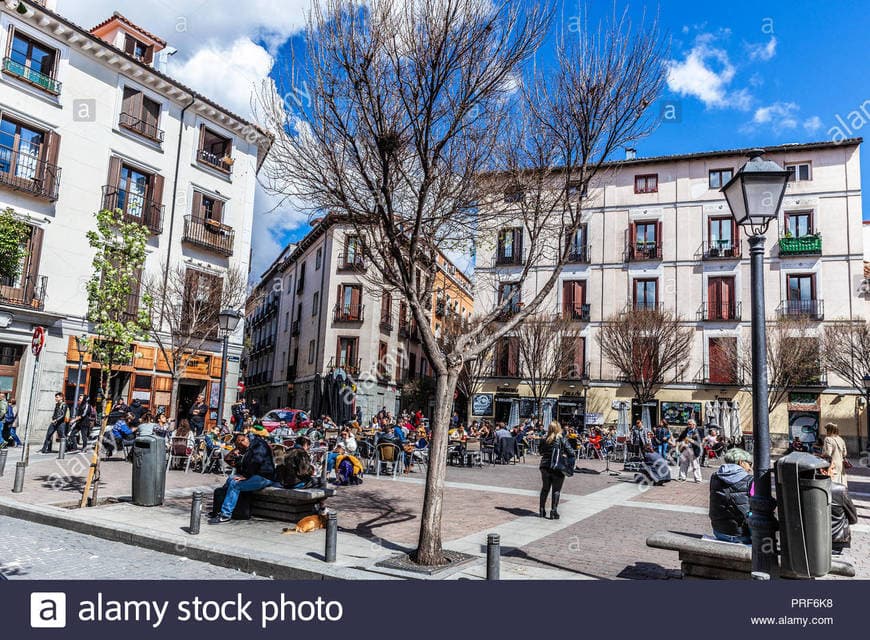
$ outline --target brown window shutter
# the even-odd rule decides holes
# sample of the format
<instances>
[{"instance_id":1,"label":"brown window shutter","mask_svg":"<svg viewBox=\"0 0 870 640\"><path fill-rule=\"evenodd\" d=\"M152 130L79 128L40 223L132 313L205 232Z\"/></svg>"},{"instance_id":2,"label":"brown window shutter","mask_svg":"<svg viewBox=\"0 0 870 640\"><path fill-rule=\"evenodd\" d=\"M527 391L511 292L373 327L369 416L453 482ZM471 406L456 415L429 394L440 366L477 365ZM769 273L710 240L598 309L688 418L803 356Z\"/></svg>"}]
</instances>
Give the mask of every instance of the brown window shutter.
<instances>
[{"instance_id":1,"label":"brown window shutter","mask_svg":"<svg viewBox=\"0 0 870 640\"><path fill-rule=\"evenodd\" d=\"M136 92L136 91L128 87L124 88L122 103L122 112L128 114L135 115L133 108L133 104Z\"/></svg>"},{"instance_id":2,"label":"brown window shutter","mask_svg":"<svg viewBox=\"0 0 870 640\"><path fill-rule=\"evenodd\" d=\"M218 222L223 222L223 211L225 203L220 200L215 200L213 210L212 219Z\"/></svg>"},{"instance_id":3,"label":"brown window shutter","mask_svg":"<svg viewBox=\"0 0 870 640\"><path fill-rule=\"evenodd\" d=\"M341 338L338 338L336 344L336 350L335 363L337 367L341 362Z\"/></svg>"},{"instance_id":4,"label":"brown window shutter","mask_svg":"<svg viewBox=\"0 0 870 640\"><path fill-rule=\"evenodd\" d=\"M637 246L637 223L630 223L629 230L629 243L632 250L634 250Z\"/></svg>"},{"instance_id":5,"label":"brown window shutter","mask_svg":"<svg viewBox=\"0 0 870 640\"><path fill-rule=\"evenodd\" d=\"M153 61L154 53L154 49L153 45L147 47L143 61L147 64L151 64Z\"/></svg>"},{"instance_id":6,"label":"brown window shutter","mask_svg":"<svg viewBox=\"0 0 870 640\"><path fill-rule=\"evenodd\" d=\"M40 227L32 226L28 249L28 253L25 276L25 296L27 300L31 300L36 292L36 288L38 284L41 254L44 234L44 230Z\"/></svg>"},{"instance_id":7,"label":"brown window shutter","mask_svg":"<svg viewBox=\"0 0 870 640\"><path fill-rule=\"evenodd\" d=\"M205 124L200 124L199 131L198 151L202 151L204 149L205 141Z\"/></svg>"},{"instance_id":8,"label":"brown window shutter","mask_svg":"<svg viewBox=\"0 0 870 640\"><path fill-rule=\"evenodd\" d=\"M563 308L563 314L569 313L572 308L574 303L573 296L574 290L572 281L563 281L562 286Z\"/></svg>"},{"instance_id":9,"label":"brown window shutter","mask_svg":"<svg viewBox=\"0 0 870 640\"><path fill-rule=\"evenodd\" d=\"M194 218L200 219L204 219L203 204L203 194L198 191L194 191L193 198L193 203L191 213Z\"/></svg>"},{"instance_id":10,"label":"brown window shutter","mask_svg":"<svg viewBox=\"0 0 870 640\"><path fill-rule=\"evenodd\" d=\"M53 131L48 131L46 135L45 150L44 154L45 164L43 167L43 179L46 192L53 195L59 179L58 170L58 166L60 135Z\"/></svg>"},{"instance_id":11,"label":"brown window shutter","mask_svg":"<svg viewBox=\"0 0 870 640\"><path fill-rule=\"evenodd\" d=\"M107 181L107 186L111 187L107 190L107 197L103 208L114 209L119 208L120 204L118 201L118 189L120 181L122 162L119 157L113 155L110 159Z\"/></svg>"},{"instance_id":12,"label":"brown window shutter","mask_svg":"<svg viewBox=\"0 0 870 640\"><path fill-rule=\"evenodd\" d=\"M125 42L124 49L125 53L132 56L135 52L135 41L129 34L125 34Z\"/></svg>"},{"instance_id":13,"label":"brown window shutter","mask_svg":"<svg viewBox=\"0 0 870 640\"><path fill-rule=\"evenodd\" d=\"M740 227L733 218L731 221L734 252L738 252L740 248Z\"/></svg>"},{"instance_id":14,"label":"brown window shutter","mask_svg":"<svg viewBox=\"0 0 870 640\"><path fill-rule=\"evenodd\" d=\"M353 287L351 290L351 311L350 309L352 315L359 315L360 311L361 295L361 291L359 287Z\"/></svg>"},{"instance_id":15,"label":"brown window shutter","mask_svg":"<svg viewBox=\"0 0 870 640\"><path fill-rule=\"evenodd\" d=\"M164 191L164 176L156 174L151 177L151 206L152 210L149 216L146 216L146 225L153 231L160 231L162 228L162 207Z\"/></svg>"}]
</instances>

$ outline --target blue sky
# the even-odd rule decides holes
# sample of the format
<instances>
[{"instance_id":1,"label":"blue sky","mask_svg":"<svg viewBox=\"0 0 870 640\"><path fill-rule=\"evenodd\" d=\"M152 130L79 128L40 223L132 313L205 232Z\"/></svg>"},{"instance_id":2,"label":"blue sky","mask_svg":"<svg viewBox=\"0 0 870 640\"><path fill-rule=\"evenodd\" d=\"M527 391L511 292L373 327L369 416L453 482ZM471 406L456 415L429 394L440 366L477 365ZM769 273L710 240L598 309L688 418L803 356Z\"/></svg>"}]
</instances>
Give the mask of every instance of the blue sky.
<instances>
[{"instance_id":1,"label":"blue sky","mask_svg":"<svg viewBox=\"0 0 870 640\"><path fill-rule=\"evenodd\" d=\"M583 8L588 7L591 26L604 17L627 10L634 23L655 15L671 41L668 85L662 98L677 105L680 121L662 124L653 135L637 144L639 157L830 139L839 117L848 122L853 111L865 122L846 135L863 136L870 130L870 83L867 79L867 35L870 31L870 13L864 0L827 2L662 0L661 4L627 0L593 0L587 3L565 0L553 23L553 31L577 38L576 24ZM166 38L179 52L170 59L169 74L250 118L252 89L283 68L305 22L304 14L309 0L59 0L59 11L84 26L92 26L117 10L145 28ZM301 238L309 228L306 215L261 190L257 189L253 245L252 275L257 276L271 263L286 243ZM870 163L866 161L862 171L863 182L870 185ZM549 55L544 49L538 62L545 67Z\"/></svg>"}]
</instances>

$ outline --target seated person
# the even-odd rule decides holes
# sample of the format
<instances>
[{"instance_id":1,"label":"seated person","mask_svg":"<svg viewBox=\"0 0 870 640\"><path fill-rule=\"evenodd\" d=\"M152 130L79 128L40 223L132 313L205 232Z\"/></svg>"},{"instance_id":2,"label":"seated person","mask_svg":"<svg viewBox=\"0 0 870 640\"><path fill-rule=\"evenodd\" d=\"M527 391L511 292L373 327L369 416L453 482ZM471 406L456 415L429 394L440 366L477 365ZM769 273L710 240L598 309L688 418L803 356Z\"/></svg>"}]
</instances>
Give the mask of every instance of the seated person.
<instances>
[{"instance_id":1,"label":"seated person","mask_svg":"<svg viewBox=\"0 0 870 640\"><path fill-rule=\"evenodd\" d=\"M112 457L115 451L122 449L125 444L132 444L136 437L136 429L129 426L134 419L131 413L127 413L123 417L118 419L112 427L110 431L105 434L103 443L106 448L108 458Z\"/></svg>"},{"instance_id":2,"label":"seated person","mask_svg":"<svg viewBox=\"0 0 870 640\"><path fill-rule=\"evenodd\" d=\"M285 454L284 462L278 469L278 481L284 487L290 489L304 488L311 480L315 472L309 452L312 441L306 436L300 436L296 441L294 448Z\"/></svg>"},{"instance_id":3,"label":"seated person","mask_svg":"<svg viewBox=\"0 0 870 640\"><path fill-rule=\"evenodd\" d=\"M669 467L665 458L653 448L652 444L647 444L644 451L643 474L652 482L654 486L660 486L672 480Z\"/></svg>"},{"instance_id":4,"label":"seated person","mask_svg":"<svg viewBox=\"0 0 870 640\"><path fill-rule=\"evenodd\" d=\"M335 455L334 462L336 473L336 484L343 486L361 484L364 468L362 463L357 457L346 452L342 444L338 444L330 455Z\"/></svg>"},{"instance_id":5,"label":"seated person","mask_svg":"<svg viewBox=\"0 0 870 640\"><path fill-rule=\"evenodd\" d=\"M742 448L733 448L725 454L724 463L710 478L710 491L709 516L716 539L727 542L752 544L747 519L749 512L749 497L753 480L752 471L752 455Z\"/></svg>"},{"instance_id":6,"label":"seated person","mask_svg":"<svg viewBox=\"0 0 870 640\"><path fill-rule=\"evenodd\" d=\"M858 516L856 508L850 497L846 485L832 481L831 488L832 544L832 553L839 556L845 548L851 548L851 532L850 525L858 524ZM824 475L830 475L830 467L818 470Z\"/></svg>"},{"instance_id":7,"label":"seated person","mask_svg":"<svg viewBox=\"0 0 870 640\"><path fill-rule=\"evenodd\" d=\"M241 433L235 437L235 457L234 472L227 480L225 485L226 495L218 513L208 520L208 524L221 524L230 522L241 492L254 492L270 486L278 486L274 480L275 470L271 449L264 439L254 434Z\"/></svg>"},{"instance_id":8,"label":"seated person","mask_svg":"<svg viewBox=\"0 0 870 640\"><path fill-rule=\"evenodd\" d=\"M355 455L358 447L355 436L349 428L345 427L340 433L337 445L341 445L346 452L351 455Z\"/></svg>"},{"instance_id":9,"label":"seated person","mask_svg":"<svg viewBox=\"0 0 870 640\"><path fill-rule=\"evenodd\" d=\"M274 437L282 440L294 437L295 434L293 429L288 424L285 420L280 420L278 427L271 433Z\"/></svg>"}]
</instances>

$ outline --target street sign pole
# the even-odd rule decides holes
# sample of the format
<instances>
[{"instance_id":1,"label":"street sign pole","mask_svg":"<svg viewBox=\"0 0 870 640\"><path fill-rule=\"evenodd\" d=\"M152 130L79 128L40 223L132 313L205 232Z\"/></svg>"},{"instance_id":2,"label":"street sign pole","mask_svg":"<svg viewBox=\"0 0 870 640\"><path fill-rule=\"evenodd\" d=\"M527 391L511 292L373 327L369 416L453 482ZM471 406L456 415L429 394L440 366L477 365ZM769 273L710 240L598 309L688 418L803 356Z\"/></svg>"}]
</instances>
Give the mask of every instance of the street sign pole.
<instances>
[{"instance_id":1,"label":"street sign pole","mask_svg":"<svg viewBox=\"0 0 870 640\"><path fill-rule=\"evenodd\" d=\"M31 430L31 426L35 412L35 406L38 389L40 362L40 355L45 343L45 332L43 328L38 326L34 331L32 340L31 351L35 357L32 378L31 388L26 420L25 424L24 445L22 448L21 461L26 464L30 461L25 459L29 449L29 442Z\"/></svg>"}]
</instances>

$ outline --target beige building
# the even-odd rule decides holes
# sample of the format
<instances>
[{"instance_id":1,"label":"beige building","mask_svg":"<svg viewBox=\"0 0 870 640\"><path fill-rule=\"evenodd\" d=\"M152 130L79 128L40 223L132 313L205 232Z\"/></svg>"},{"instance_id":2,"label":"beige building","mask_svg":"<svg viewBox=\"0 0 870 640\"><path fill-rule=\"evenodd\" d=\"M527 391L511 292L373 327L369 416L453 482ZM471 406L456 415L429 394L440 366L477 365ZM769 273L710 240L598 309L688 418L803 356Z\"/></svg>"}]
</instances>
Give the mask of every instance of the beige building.
<instances>
[{"instance_id":1,"label":"beige building","mask_svg":"<svg viewBox=\"0 0 870 640\"><path fill-rule=\"evenodd\" d=\"M694 331L694 346L685 355L688 366L682 380L659 391L655 403L645 409L651 421L663 416L678 424L694 413L703 419L707 401L738 402L742 430L751 432L751 393L724 363L723 354L750 344L750 275L748 243L736 227L720 189L747 160L747 149L647 158L632 158L609 165L601 186L590 191L582 227L572 247L574 259L565 268L542 310L569 312L582 329L583 340L575 359L585 367L591 381L586 411L593 422L614 422L618 401L632 402L632 388L618 381L620 373L603 357L597 337L603 320L631 306L657 305L679 315ZM770 321L784 315L809 317L815 334L830 320L868 318L868 299L861 285L864 278L859 150L861 139L834 144L826 142L768 147L766 157L793 171L777 221L768 230L765 259L766 312ZM834 375L820 371L818 377L793 390L771 415L771 428L777 442L795 434L810 439L819 422L838 421L850 445L854 445L857 427L864 424L864 409L855 392ZM511 298L517 303L534 298L537 284L553 271L545 264L534 265L520 292L511 285L523 267L525 233L510 220L510 194L506 195L506 222L495 238L478 238L475 292L477 309L488 309ZM507 339L496 351L493 371L478 405L496 419L515 419L531 410L515 348ZM554 414L565 420L584 409L579 380L557 380L551 392ZM645 408L632 406L633 415L642 416Z\"/></svg>"}]
</instances>

